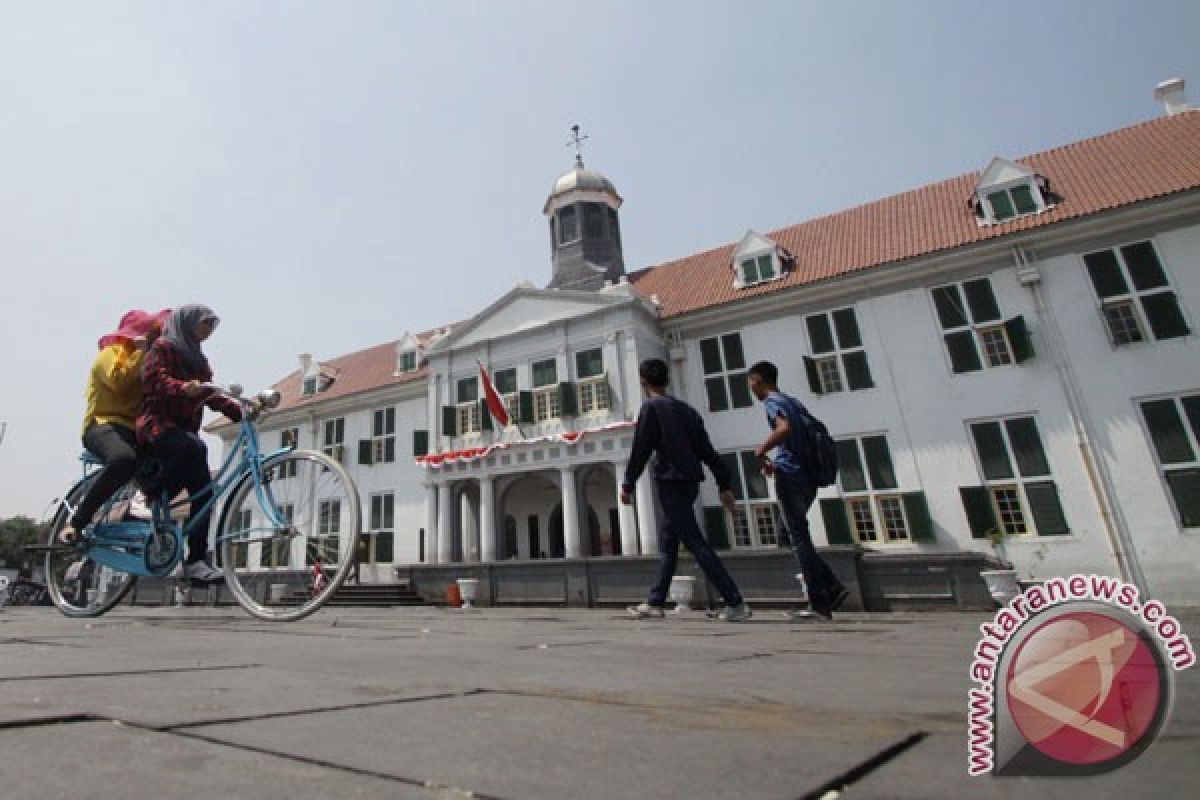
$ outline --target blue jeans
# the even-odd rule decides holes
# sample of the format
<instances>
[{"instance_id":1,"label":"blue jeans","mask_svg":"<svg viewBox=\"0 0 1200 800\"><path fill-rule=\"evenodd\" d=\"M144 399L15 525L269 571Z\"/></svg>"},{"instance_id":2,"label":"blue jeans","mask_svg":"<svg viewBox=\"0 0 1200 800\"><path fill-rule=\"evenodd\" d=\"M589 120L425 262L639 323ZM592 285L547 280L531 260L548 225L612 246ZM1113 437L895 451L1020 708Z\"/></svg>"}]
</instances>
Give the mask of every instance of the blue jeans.
<instances>
[{"instance_id":1,"label":"blue jeans","mask_svg":"<svg viewBox=\"0 0 1200 800\"><path fill-rule=\"evenodd\" d=\"M801 478L778 471L775 476L776 492L785 517L788 537L802 572L812 608L819 612L827 611L836 595L844 587L815 549L811 537L807 514L816 497L816 489Z\"/></svg>"},{"instance_id":2,"label":"blue jeans","mask_svg":"<svg viewBox=\"0 0 1200 800\"><path fill-rule=\"evenodd\" d=\"M658 579L649 592L648 603L653 606L664 606L677 565L678 549L681 542L687 547L710 582L715 586L728 606L740 605L743 599L738 587L702 534L696 518L694 506L699 490L698 484L687 481L665 481L656 481L659 499L667 521L659 527L659 539L661 558Z\"/></svg>"}]
</instances>

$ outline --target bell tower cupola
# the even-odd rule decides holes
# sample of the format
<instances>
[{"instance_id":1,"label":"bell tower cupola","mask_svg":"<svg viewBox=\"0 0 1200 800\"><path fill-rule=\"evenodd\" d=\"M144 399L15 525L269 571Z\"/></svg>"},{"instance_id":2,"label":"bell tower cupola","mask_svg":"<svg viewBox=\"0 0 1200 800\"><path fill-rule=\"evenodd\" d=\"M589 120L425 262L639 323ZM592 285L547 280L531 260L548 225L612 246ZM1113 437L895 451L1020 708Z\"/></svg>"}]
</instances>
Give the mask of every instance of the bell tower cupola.
<instances>
[{"instance_id":1,"label":"bell tower cupola","mask_svg":"<svg viewBox=\"0 0 1200 800\"><path fill-rule=\"evenodd\" d=\"M575 165L556 180L546 201L543 211L549 221L552 249L553 274L548 288L591 290L602 288L607 282L619 280L625 273L618 212L623 201L612 182L600 173L585 168L581 150L587 136L581 136L579 125L574 125L569 146L576 148Z\"/></svg>"}]
</instances>

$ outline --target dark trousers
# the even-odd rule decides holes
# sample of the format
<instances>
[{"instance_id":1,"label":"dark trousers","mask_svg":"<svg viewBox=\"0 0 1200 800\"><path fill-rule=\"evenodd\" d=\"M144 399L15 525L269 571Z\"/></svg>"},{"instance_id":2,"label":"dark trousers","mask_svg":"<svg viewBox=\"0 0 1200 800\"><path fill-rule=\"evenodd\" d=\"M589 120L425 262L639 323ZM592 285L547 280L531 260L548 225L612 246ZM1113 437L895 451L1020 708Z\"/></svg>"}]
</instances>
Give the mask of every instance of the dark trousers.
<instances>
[{"instance_id":1,"label":"dark trousers","mask_svg":"<svg viewBox=\"0 0 1200 800\"><path fill-rule=\"evenodd\" d=\"M681 542L687 547L710 582L715 586L727 605L734 606L742 604L742 596L736 584L701 532L696 518L694 506L699 490L698 484L686 481L656 481L658 496L666 518L665 523L659 525L659 539L661 558L658 579L649 592L648 604L663 607L677 565L678 549Z\"/></svg>"},{"instance_id":2,"label":"dark trousers","mask_svg":"<svg viewBox=\"0 0 1200 800\"><path fill-rule=\"evenodd\" d=\"M816 497L816 488L799 479L777 471L775 478L776 492L785 517L789 539L801 569L812 608L816 611L827 611L837 593L844 587L815 549L811 537L807 514Z\"/></svg>"},{"instance_id":3,"label":"dark trousers","mask_svg":"<svg viewBox=\"0 0 1200 800\"><path fill-rule=\"evenodd\" d=\"M84 497L78 505L70 521L72 526L78 531L90 523L95 513L119 488L132 479L136 471L138 458L136 435L134 431L124 426L115 424L93 424L88 427L83 437L84 447L103 462L103 466L96 475Z\"/></svg>"},{"instance_id":4,"label":"dark trousers","mask_svg":"<svg viewBox=\"0 0 1200 800\"><path fill-rule=\"evenodd\" d=\"M187 489L191 500L189 526L187 563L195 563L205 559L208 543L209 512L205 509L209 494L203 491L210 485L211 477L207 461L207 448L198 434L170 428L160 437L149 444L148 451L160 460L162 467L160 482L171 498L182 489Z\"/></svg>"}]
</instances>

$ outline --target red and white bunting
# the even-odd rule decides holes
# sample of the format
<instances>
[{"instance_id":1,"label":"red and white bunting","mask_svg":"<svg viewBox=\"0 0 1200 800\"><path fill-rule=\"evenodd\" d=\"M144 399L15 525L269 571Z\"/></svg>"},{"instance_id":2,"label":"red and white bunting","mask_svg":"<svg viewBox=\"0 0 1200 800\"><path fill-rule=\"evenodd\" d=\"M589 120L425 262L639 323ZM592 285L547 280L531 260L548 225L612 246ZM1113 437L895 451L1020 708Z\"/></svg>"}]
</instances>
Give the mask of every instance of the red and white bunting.
<instances>
[{"instance_id":1,"label":"red and white bunting","mask_svg":"<svg viewBox=\"0 0 1200 800\"><path fill-rule=\"evenodd\" d=\"M622 421L603 426L575 432L564 432L537 438L494 443L483 447L468 448L440 453L430 454L416 458L417 465L432 469L436 469L452 464L473 462L486 457L495 452L515 447L527 447L531 445L550 443L573 444L588 435L635 427L635 423L631 421Z\"/></svg>"}]
</instances>

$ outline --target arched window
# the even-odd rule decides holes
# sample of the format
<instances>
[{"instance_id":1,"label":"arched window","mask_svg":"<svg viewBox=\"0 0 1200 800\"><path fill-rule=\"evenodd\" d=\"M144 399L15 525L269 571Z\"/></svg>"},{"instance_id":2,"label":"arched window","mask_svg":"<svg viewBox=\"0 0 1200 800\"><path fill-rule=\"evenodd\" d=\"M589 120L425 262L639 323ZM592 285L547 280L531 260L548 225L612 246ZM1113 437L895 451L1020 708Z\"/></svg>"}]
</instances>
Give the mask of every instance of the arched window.
<instances>
[{"instance_id":1,"label":"arched window","mask_svg":"<svg viewBox=\"0 0 1200 800\"><path fill-rule=\"evenodd\" d=\"M560 245L569 243L579 239L579 226L575 207L573 205L562 208L558 213L559 221L559 243Z\"/></svg>"},{"instance_id":2,"label":"arched window","mask_svg":"<svg viewBox=\"0 0 1200 800\"><path fill-rule=\"evenodd\" d=\"M595 203L584 204L584 236L588 239L600 239L604 238L604 214L602 205Z\"/></svg>"}]
</instances>

